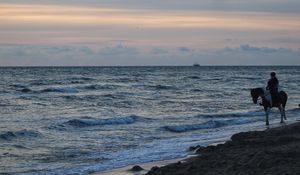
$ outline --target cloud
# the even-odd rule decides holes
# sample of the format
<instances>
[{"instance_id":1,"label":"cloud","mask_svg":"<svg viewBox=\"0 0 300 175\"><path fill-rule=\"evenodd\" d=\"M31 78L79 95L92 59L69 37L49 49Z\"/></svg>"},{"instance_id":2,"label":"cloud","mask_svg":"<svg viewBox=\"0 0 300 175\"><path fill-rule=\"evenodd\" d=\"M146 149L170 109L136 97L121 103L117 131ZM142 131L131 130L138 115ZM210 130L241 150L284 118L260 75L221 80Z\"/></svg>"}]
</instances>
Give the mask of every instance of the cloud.
<instances>
[{"instance_id":1,"label":"cloud","mask_svg":"<svg viewBox=\"0 0 300 175\"><path fill-rule=\"evenodd\" d=\"M96 53L90 48L85 46L81 47L78 49L78 51L88 55L92 55Z\"/></svg>"},{"instance_id":2,"label":"cloud","mask_svg":"<svg viewBox=\"0 0 300 175\"><path fill-rule=\"evenodd\" d=\"M0 65L3 66L63 66L72 65L76 66L85 65L116 65L119 63L132 63L129 58L131 58L139 53L137 48L132 47L128 47L120 44L115 46L103 46L97 49L88 46L68 45L56 46L50 45L0 45Z\"/></svg>"},{"instance_id":3,"label":"cloud","mask_svg":"<svg viewBox=\"0 0 300 175\"><path fill-rule=\"evenodd\" d=\"M299 45L300 32L299 29L300 25L299 18L293 15L288 15L264 13L255 13L212 11L185 11L187 10L178 11L155 9L135 9L129 8L86 6L75 6L68 1L69 4L59 5L38 5L38 1L31 1L36 3L36 5L27 4L1 5L0 10L4 15L0 15L0 44L22 44L67 45L71 44L86 45L92 44L96 45L103 44L108 45L109 48L105 48L104 54L111 55L109 52L115 53L126 52L122 45L118 48L114 48L116 43L124 43L124 45L130 45L139 44L138 48L142 50L152 48L166 48L170 47L177 48L183 45L177 52L184 53L192 52L190 48L202 47L211 48L219 48L230 44L231 46L245 42L257 44L275 45L285 47L294 47ZM59 53L69 48L53 48L53 53ZM92 50L86 49L87 54L94 54ZM110 1L92 1L101 4ZM165 3L159 1L151 2L156 4ZM233 38L237 40L225 41L228 38ZM139 51L132 49L131 54ZM189 1L182 3L187 4L192 3ZM90 2L82 1L82 4ZM141 2L147 4L147 1Z\"/></svg>"},{"instance_id":4,"label":"cloud","mask_svg":"<svg viewBox=\"0 0 300 175\"><path fill-rule=\"evenodd\" d=\"M146 65L190 65L197 61L201 64L221 65L228 64L300 64L299 54L300 32L300 0L255 0L251 1L233 0L191 0L187 1L177 0L85 0L45 0L41 1L35 0L0 0L0 39L0 65Z\"/></svg>"},{"instance_id":5,"label":"cloud","mask_svg":"<svg viewBox=\"0 0 300 175\"><path fill-rule=\"evenodd\" d=\"M300 2L297 0L259 0L246 1L238 0L191 0L187 1L177 0L153 0L149 1L145 0L113 0L84 0L86 1L78 0L45 0L41 1L35 0L11 0L8 2L15 4L21 3L26 4L70 4L74 5L101 6L132 9L157 9L180 10L205 10L228 11L248 11L271 12L300 13ZM7 3L7 0L0 0L0 2Z\"/></svg>"},{"instance_id":6,"label":"cloud","mask_svg":"<svg viewBox=\"0 0 300 175\"><path fill-rule=\"evenodd\" d=\"M155 55L157 55L166 54L170 52L166 50L161 48L155 48L151 49L149 53Z\"/></svg>"},{"instance_id":7,"label":"cloud","mask_svg":"<svg viewBox=\"0 0 300 175\"><path fill-rule=\"evenodd\" d=\"M192 52L190 51L192 50L187 47L179 47L177 50L181 52L186 52L184 53L190 52Z\"/></svg>"},{"instance_id":8,"label":"cloud","mask_svg":"<svg viewBox=\"0 0 300 175\"><path fill-rule=\"evenodd\" d=\"M56 45L0 45L0 65L3 66L136 66L159 65L171 65L182 66L191 65L196 62L202 65L300 65L300 49L279 48L262 46L258 46L247 44L242 44L237 47L226 47L219 49L204 50L200 48L196 49L192 49L188 47L178 47L160 48L156 47L147 49L136 46L128 46L124 44L120 44L116 45L100 45L97 47L93 46L65 45L60 46Z\"/></svg>"},{"instance_id":9,"label":"cloud","mask_svg":"<svg viewBox=\"0 0 300 175\"><path fill-rule=\"evenodd\" d=\"M43 51L49 54L57 54L69 52L73 51L74 50L69 47L63 46L57 47L59 46L46 46L44 47L40 47L40 51ZM31 50L34 50L34 48L31 48Z\"/></svg>"},{"instance_id":10,"label":"cloud","mask_svg":"<svg viewBox=\"0 0 300 175\"><path fill-rule=\"evenodd\" d=\"M99 53L105 55L109 56L110 55L134 55L138 54L138 49L136 48L130 47L124 46L126 45L118 44L120 45L113 46L109 46L102 49L101 49Z\"/></svg>"},{"instance_id":11,"label":"cloud","mask_svg":"<svg viewBox=\"0 0 300 175\"><path fill-rule=\"evenodd\" d=\"M260 54L266 54L285 53L289 53L294 52L290 49L286 48L277 48L263 47L251 46L248 44L242 44L237 48L233 48L227 47L223 50L229 52L250 52Z\"/></svg>"},{"instance_id":12,"label":"cloud","mask_svg":"<svg viewBox=\"0 0 300 175\"><path fill-rule=\"evenodd\" d=\"M22 48L23 47L19 47L15 48L12 52L12 56L13 55L21 57L29 55L28 51L27 50ZM9 52L10 50L11 49L7 50L3 50L2 48L2 53L4 51L5 52ZM1 53L1 49L0 51Z\"/></svg>"},{"instance_id":13,"label":"cloud","mask_svg":"<svg viewBox=\"0 0 300 175\"><path fill-rule=\"evenodd\" d=\"M238 47L226 47L222 49L211 50L198 54L198 57L206 58L201 60L206 64L213 65L300 65L300 50L294 50L287 48L277 48L262 46L252 46L248 44L242 44ZM202 63L199 61L200 65Z\"/></svg>"}]
</instances>

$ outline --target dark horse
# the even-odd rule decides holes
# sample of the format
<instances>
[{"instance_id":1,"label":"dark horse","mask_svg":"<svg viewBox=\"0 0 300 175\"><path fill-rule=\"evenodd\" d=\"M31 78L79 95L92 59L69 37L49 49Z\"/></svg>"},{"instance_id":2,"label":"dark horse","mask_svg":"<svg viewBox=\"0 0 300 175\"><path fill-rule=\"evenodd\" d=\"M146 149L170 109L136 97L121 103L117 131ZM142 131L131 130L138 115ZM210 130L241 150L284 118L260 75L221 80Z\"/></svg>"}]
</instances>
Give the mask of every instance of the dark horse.
<instances>
[{"instance_id":1,"label":"dark horse","mask_svg":"<svg viewBox=\"0 0 300 175\"><path fill-rule=\"evenodd\" d=\"M262 88L254 88L256 89L251 89L251 93L252 99L254 104L257 104L258 98L261 97L262 101L261 105L263 106L266 113L266 125L269 125L269 112L272 107L276 107L280 110L281 116L281 123L283 123L283 117L286 121L285 107L287 102L288 97L286 93L283 91L279 91L278 96L278 102L273 104L270 101L267 97L266 91Z\"/></svg>"}]
</instances>

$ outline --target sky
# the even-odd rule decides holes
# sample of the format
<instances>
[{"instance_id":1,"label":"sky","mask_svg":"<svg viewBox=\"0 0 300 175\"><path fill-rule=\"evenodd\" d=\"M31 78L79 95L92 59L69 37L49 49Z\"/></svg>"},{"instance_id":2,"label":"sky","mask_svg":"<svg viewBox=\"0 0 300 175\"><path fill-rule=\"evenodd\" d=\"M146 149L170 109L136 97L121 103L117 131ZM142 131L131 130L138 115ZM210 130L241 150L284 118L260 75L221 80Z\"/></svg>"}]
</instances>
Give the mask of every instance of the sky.
<instances>
[{"instance_id":1,"label":"sky","mask_svg":"<svg viewBox=\"0 0 300 175\"><path fill-rule=\"evenodd\" d=\"M250 1L236 0L152 0L49 0L0 0L0 66L158 66L182 66L187 66L196 63L203 65L300 65L300 0L254 0Z\"/></svg>"}]
</instances>

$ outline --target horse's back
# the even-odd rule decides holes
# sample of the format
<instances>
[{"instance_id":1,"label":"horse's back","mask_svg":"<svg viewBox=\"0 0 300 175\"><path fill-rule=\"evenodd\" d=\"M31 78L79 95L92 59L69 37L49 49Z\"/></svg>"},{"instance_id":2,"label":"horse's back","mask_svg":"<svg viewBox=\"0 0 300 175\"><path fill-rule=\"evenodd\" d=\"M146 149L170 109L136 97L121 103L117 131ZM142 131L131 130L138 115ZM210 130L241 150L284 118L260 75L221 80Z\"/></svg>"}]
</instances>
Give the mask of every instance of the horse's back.
<instances>
[{"instance_id":1,"label":"horse's back","mask_svg":"<svg viewBox=\"0 0 300 175\"><path fill-rule=\"evenodd\" d=\"M278 94L284 96L288 97L286 96L288 96L286 92L284 90L280 90L279 92L278 90Z\"/></svg>"}]
</instances>

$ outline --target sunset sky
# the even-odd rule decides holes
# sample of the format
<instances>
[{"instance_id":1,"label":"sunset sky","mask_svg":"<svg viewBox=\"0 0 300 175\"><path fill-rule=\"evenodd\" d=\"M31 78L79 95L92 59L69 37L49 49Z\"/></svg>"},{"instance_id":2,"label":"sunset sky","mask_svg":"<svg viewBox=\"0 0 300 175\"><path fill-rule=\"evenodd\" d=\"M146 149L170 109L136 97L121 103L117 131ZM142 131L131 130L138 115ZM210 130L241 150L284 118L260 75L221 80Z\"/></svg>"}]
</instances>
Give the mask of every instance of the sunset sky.
<instances>
[{"instance_id":1,"label":"sunset sky","mask_svg":"<svg viewBox=\"0 0 300 175\"><path fill-rule=\"evenodd\" d=\"M121 66L128 65L132 66L145 65L191 65L196 62L202 65L300 65L300 0L254 0L250 1L234 0L191 0L187 1L171 0L53 0L0 0L0 66Z\"/></svg>"}]
</instances>

